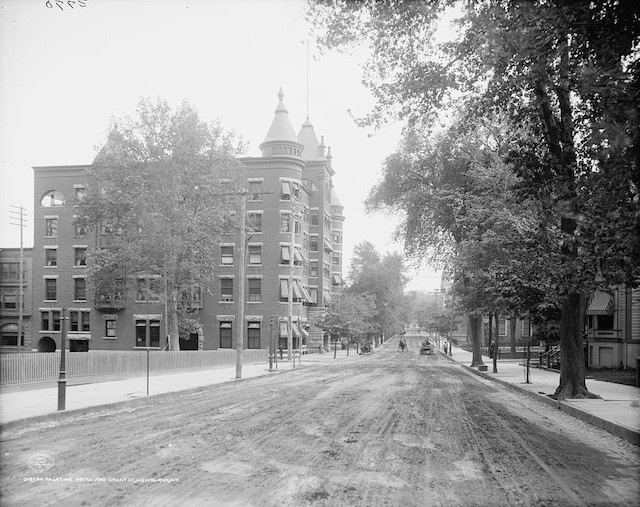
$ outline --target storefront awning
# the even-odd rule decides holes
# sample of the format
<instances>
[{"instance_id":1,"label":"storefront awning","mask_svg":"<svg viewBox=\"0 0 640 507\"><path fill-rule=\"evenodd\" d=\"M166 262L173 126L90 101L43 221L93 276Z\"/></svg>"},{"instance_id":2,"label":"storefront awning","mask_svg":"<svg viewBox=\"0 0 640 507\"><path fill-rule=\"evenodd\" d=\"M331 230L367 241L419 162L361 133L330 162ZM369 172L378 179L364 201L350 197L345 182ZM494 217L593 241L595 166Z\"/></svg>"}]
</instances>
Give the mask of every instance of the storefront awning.
<instances>
[{"instance_id":1,"label":"storefront awning","mask_svg":"<svg viewBox=\"0 0 640 507\"><path fill-rule=\"evenodd\" d=\"M613 299L612 295L604 292L595 291L592 295L587 311L587 315L612 315L614 312Z\"/></svg>"}]
</instances>

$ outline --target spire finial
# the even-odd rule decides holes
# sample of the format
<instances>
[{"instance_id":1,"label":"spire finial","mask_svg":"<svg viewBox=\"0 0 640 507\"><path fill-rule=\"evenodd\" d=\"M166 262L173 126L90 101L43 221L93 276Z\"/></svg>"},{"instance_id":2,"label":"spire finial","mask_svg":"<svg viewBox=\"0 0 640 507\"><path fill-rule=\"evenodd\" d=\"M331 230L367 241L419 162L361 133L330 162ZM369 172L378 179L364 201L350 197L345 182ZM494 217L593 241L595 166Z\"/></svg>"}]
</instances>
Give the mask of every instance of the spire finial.
<instances>
[{"instance_id":1,"label":"spire finial","mask_svg":"<svg viewBox=\"0 0 640 507\"><path fill-rule=\"evenodd\" d=\"M284 94L281 86L278 93L278 97L280 101L283 101Z\"/></svg>"}]
</instances>

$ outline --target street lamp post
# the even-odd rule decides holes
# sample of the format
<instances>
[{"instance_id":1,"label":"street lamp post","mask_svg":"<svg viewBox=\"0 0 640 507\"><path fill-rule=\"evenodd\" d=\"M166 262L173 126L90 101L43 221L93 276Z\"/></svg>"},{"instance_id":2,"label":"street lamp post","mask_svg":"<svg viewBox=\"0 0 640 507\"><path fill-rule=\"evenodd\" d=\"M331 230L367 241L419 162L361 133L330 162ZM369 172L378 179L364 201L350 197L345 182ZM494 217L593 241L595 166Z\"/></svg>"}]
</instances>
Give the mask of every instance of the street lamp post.
<instances>
[{"instance_id":1,"label":"street lamp post","mask_svg":"<svg viewBox=\"0 0 640 507\"><path fill-rule=\"evenodd\" d=\"M65 314L66 310L63 308L61 311L61 320L60 324L61 328L61 353L59 370L58 389L58 410L60 411L65 410L66 402L66 359L65 355L66 351L66 330L65 321L66 319Z\"/></svg>"}]
</instances>

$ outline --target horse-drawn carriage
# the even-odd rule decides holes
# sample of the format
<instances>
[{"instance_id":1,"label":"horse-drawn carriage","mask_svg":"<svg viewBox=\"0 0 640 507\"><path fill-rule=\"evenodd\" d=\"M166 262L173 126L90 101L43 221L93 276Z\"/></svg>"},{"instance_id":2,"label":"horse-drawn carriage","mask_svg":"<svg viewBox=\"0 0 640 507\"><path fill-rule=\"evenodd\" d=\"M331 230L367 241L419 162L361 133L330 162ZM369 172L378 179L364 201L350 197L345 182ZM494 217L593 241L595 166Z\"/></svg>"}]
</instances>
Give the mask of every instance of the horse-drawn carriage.
<instances>
[{"instance_id":1,"label":"horse-drawn carriage","mask_svg":"<svg viewBox=\"0 0 640 507\"><path fill-rule=\"evenodd\" d=\"M429 340L427 339L422 342L420 350L420 355L429 355L433 354L433 347Z\"/></svg>"}]
</instances>

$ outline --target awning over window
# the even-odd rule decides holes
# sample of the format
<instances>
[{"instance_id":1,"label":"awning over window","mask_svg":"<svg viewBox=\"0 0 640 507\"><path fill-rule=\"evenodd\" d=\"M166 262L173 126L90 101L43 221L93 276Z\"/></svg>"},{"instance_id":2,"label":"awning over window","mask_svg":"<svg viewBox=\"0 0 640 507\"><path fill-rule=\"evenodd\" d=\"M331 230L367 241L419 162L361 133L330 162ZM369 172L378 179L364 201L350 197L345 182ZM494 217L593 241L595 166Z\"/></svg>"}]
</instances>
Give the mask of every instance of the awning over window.
<instances>
[{"instance_id":1,"label":"awning over window","mask_svg":"<svg viewBox=\"0 0 640 507\"><path fill-rule=\"evenodd\" d=\"M288 337L288 323L285 321L281 321L280 324L280 336L281 338L285 338Z\"/></svg>"},{"instance_id":2,"label":"awning over window","mask_svg":"<svg viewBox=\"0 0 640 507\"><path fill-rule=\"evenodd\" d=\"M336 285L342 285L342 279L340 275L338 274L333 274L332 279L333 277L333 284Z\"/></svg>"},{"instance_id":3,"label":"awning over window","mask_svg":"<svg viewBox=\"0 0 640 507\"><path fill-rule=\"evenodd\" d=\"M303 297L302 293L300 289L300 285L298 280L293 280L293 286L292 284L293 292L293 297L297 299L302 299Z\"/></svg>"},{"instance_id":4,"label":"awning over window","mask_svg":"<svg viewBox=\"0 0 640 507\"><path fill-rule=\"evenodd\" d=\"M284 196L288 196L291 194L290 183L289 181L282 181L282 195Z\"/></svg>"},{"instance_id":5,"label":"awning over window","mask_svg":"<svg viewBox=\"0 0 640 507\"><path fill-rule=\"evenodd\" d=\"M604 292L597 291L592 294L590 302L587 311L587 315L612 315L614 312L613 299L612 295Z\"/></svg>"},{"instance_id":6,"label":"awning over window","mask_svg":"<svg viewBox=\"0 0 640 507\"><path fill-rule=\"evenodd\" d=\"M331 303L332 299L332 297L330 291L326 290L323 291L325 302L327 303Z\"/></svg>"},{"instance_id":7,"label":"awning over window","mask_svg":"<svg viewBox=\"0 0 640 507\"><path fill-rule=\"evenodd\" d=\"M300 285L300 288L302 293L303 299L310 303L312 302L311 296L310 295L306 288L302 285Z\"/></svg>"},{"instance_id":8,"label":"awning over window","mask_svg":"<svg viewBox=\"0 0 640 507\"><path fill-rule=\"evenodd\" d=\"M283 298L287 298L289 297L289 293L288 280L286 279L281 279L280 282L280 297Z\"/></svg>"},{"instance_id":9,"label":"awning over window","mask_svg":"<svg viewBox=\"0 0 640 507\"><path fill-rule=\"evenodd\" d=\"M309 336L309 332L307 331L303 325L302 326L301 324L300 329L302 333L303 337L307 338Z\"/></svg>"},{"instance_id":10,"label":"awning over window","mask_svg":"<svg viewBox=\"0 0 640 507\"><path fill-rule=\"evenodd\" d=\"M289 246L281 246L281 259L284 261L290 261L290 250Z\"/></svg>"},{"instance_id":11,"label":"awning over window","mask_svg":"<svg viewBox=\"0 0 640 507\"><path fill-rule=\"evenodd\" d=\"M299 338L301 334L300 331L300 329L298 323L299 322L293 321L292 323L292 327L293 337Z\"/></svg>"},{"instance_id":12,"label":"awning over window","mask_svg":"<svg viewBox=\"0 0 640 507\"><path fill-rule=\"evenodd\" d=\"M324 246L324 248L328 250L333 251L333 249L331 243L325 238L323 238Z\"/></svg>"},{"instance_id":13,"label":"awning over window","mask_svg":"<svg viewBox=\"0 0 640 507\"><path fill-rule=\"evenodd\" d=\"M91 334L74 333L70 332L67 335L67 339L70 340L74 340L79 341L84 340L82 341L87 341L91 340Z\"/></svg>"},{"instance_id":14,"label":"awning over window","mask_svg":"<svg viewBox=\"0 0 640 507\"><path fill-rule=\"evenodd\" d=\"M294 250L294 261L302 263L305 260L299 248L297 246Z\"/></svg>"}]
</instances>

